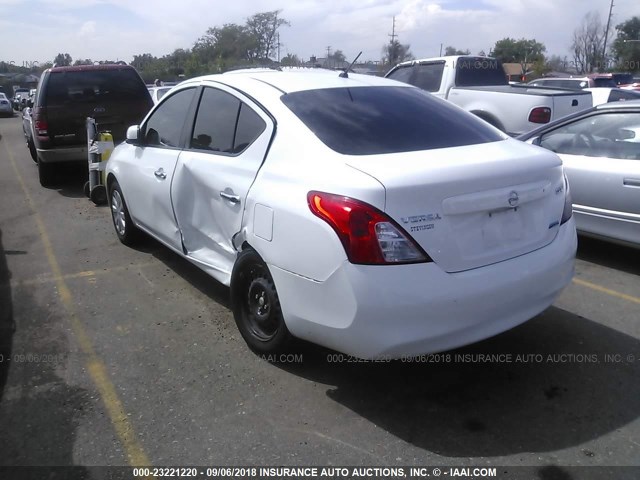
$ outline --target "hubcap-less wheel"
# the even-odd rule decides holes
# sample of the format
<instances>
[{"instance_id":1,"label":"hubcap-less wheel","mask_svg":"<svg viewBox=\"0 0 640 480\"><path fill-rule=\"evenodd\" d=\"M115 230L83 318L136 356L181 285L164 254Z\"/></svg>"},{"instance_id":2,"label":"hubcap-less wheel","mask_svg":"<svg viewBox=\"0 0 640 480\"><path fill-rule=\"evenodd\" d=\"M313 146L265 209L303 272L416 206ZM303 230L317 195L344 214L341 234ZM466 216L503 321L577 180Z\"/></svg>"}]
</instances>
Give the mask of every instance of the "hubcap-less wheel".
<instances>
[{"instance_id":1,"label":"hubcap-less wheel","mask_svg":"<svg viewBox=\"0 0 640 480\"><path fill-rule=\"evenodd\" d=\"M275 284L267 266L262 258L250 247L242 251L239 255L234 266L231 279L231 298L234 317L239 330L242 336L252 350L261 354L272 354L288 352L293 343L293 338L286 325Z\"/></svg>"},{"instance_id":2,"label":"hubcap-less wheel","mask_svg":"<svg viewBox=\"0 0 640 480\"><path fill-rule=\"evenodd\" d=\"M272 315L273 293L273 287L267 279L261 276L262 272L256 270L252 270L251 275L247 298L247 314L250 327L254 335L263 341L267 341L273 338L277 334L279 323L276 315Z\"/></svg>"},{"instance_id":3,"label":"hubcap-less wheel","mask_svg":"<svg viewBox=\"0 0 640 480\"><path fill-rule=\"evenodd\" d=\"M126 225L125 210L124 203L120 194L118 190L114 189L112 193L111 205L113 220L117 232L120 236L124 236L126 232Z\"/></svg>"}]
</instances>

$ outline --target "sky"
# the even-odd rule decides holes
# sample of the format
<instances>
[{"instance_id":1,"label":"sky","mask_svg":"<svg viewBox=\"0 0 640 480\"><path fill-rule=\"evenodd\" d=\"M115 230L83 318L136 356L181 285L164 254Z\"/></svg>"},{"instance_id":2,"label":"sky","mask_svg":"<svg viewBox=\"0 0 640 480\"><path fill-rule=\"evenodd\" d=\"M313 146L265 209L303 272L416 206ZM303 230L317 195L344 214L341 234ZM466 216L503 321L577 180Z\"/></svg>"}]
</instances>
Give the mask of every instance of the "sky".
<instances>
[{"instance_id":1,"label":"sky","mask_svg":"<svg viewBox=\"0 0 640 480\"><path fill-rule=\"evenodd\" d=\"M324 57L329 46L332 52L339 49L351 60L362 50L361 60L380 60L384 43L389 41L394 16L398 41L410 45L411 52L417 59L436 56L448 45L476 54L481 51L489 52L496 42L504 37L534 39L546 45L548 54L571 57L570 48L572 34L587 12L597 11L605 23L609 12L610 0L233 0L0 0L0 61L28 66L32 63L52 61L58 53L69 53L73 59L112 60L131 61L136 54L149 53L155 56L167 55L178 48L188 48L211 27L232 23L243 24L251 14L279 9L291 25L280 29L281 57L291 52L306 61L311 56ZM612 27L640 13L640 0L615 0L612 19Z\"/></svg>"}]
</instances>

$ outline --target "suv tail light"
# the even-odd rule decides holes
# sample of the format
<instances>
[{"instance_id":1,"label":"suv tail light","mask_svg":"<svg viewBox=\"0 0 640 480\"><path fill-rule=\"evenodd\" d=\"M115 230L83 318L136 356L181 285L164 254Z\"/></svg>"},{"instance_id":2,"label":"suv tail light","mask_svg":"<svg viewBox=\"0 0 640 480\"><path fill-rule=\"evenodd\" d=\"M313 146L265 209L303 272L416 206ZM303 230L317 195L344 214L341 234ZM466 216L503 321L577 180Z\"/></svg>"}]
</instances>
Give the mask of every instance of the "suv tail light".
<instances>
[{"instance_id":1,"label":"suv tail light","mask_svg":"<svg viewBox=\"0 0 640 480\"><path fill-rule=\"evenodd\" d=\"M35 134L39 136L48 136L48 123L46 117L46 110L41 107L37 107L33 112L32 118L34 130Z\"/></svg>"},{"instance_id":2,"label":"suv tail light","mask_svg":"<svg viewBox=\"0 0 640 480\"><path fill-rule=\"evenodd\" d=\"M307 194L308 205L311 211L317 216L328 223L335 231L343 245L350 263L374 265L431 262L431 258L417 245L401 227L385 214L369 204L348 197L322 192L312 191Z\"/></svg>"},{"instance_id":3,"label":"suv tail light","mask_svg":"<svg viewBox=\"0 0 640 480\"><path fill-rule=\"evenodd\" d=\"M548 123L551 119L551 109L547 107L537 107L532 109L528 117L529 121L533 123L544 124Z\"/></svg>"}]
</instances>

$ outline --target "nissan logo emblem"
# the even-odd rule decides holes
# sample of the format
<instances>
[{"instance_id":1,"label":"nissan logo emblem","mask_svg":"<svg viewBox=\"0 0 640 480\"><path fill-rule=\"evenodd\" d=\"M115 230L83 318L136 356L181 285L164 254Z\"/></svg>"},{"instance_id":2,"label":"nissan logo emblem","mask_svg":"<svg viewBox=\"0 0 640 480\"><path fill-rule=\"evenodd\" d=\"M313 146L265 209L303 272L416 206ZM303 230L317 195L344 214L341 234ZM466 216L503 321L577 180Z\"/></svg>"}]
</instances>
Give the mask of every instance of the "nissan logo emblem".
<instances>
[{"instance_id":1,"label":"nissan logo emblem","mask_svg":"<svg viewBox=\"0 0 640 480\"><path fill-rule=\"evenodd\" d=\"M511 207L515 207L518 205L519 201L519 197L516 191L512 191L509 195L508 202Z\"/></svg>"}]
</instances>

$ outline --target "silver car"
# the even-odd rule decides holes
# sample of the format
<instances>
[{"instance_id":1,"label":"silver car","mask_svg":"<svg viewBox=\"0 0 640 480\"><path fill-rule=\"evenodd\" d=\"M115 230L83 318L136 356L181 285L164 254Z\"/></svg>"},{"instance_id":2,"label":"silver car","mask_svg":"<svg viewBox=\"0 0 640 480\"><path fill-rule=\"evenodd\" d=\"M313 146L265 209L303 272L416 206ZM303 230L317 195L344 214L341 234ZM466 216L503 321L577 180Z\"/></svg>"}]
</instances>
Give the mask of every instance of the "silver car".
<instances>
[{"instance_id":1,"label":"silver car","mask_svg":"<svg viewBox=\"0 0 640 480\"><path fill-rule=\"evenodd\" d=\"M13 109L11 103L4 93L0 92L0 115L5 116L13 116Z\"/></svg>"},{"instance_id":2,"label":"silver car","mask_svg":"<svg viewBox=\"0 0 640 480\"><path fill-rule=\"evenodd\" d=\"M622 101L603 104L556 121L517 138L555 152L562 158L573 199L573 208L577 228L580 233L638 247L640 243L640 101Z\"/></svg>"}]
</instances>

